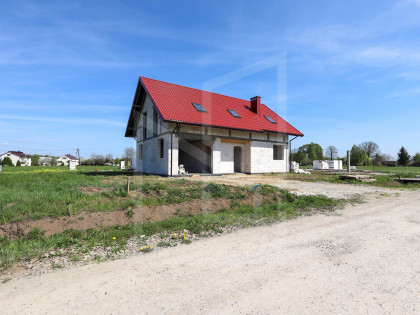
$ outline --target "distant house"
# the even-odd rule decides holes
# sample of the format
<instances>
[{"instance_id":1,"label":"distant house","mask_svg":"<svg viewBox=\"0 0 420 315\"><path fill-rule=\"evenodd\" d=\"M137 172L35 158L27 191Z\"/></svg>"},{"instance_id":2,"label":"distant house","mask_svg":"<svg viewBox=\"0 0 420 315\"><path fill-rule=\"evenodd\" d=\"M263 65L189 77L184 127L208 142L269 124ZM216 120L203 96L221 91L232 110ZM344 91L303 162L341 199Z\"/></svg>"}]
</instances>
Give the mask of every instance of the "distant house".
<instances>
[{"instance_id":1,"label":"distant house","mask_svg":"<svg viewBox=\"0 0 420 315\"><path fill-rule=\"evenodd\" d=\"M31 155L26 154L20 151L8 151L0 156L0 160L2 160L6 157L9 157L14 165L16 166L17 162L20 161L22 167L23 166L31 166Z\"/></svg>"},{"instance_id":2,"label":"distant house","mask_svg":"<svg viewBox=\"0 0 420 315\"><path fill-rule=\"evenodd\" d=\"M57 159L57 165L68 165L69 163L69 161L73 161L77 164L75 165L79 165L79 161L76 157L72 156L74 155L66 154Z\"/></svg>"},{"instance_id":3,"label":"distant house","mask_svg":"<svg viewBox=\"0 0 420 315\"><path fill-rule=\"evenodd\" d=\"M51 166L51 157L47 156L40 156L38 161L38 165L41 166Z\"/></svg>"},{"instance_id":4,"label":"distant house","mask_svg":"<svg viewBox=\"0 0 420 315\"><path fill-rule=\"evenodd\" d=\"M261 102L259 96L246 100L236 98L142 77L140 77L128 121L125 136L136 139L136 162L132 165L138 172L171 176L187 173L209 173L214 174L284 172L289 171L289 136L303 136L303 134Z\"/></svg>"},{"instance_id":5,"label":"distant house","mask_svg":"<svg viewBox=\"0 0 420 315\"><path fill-rule=\"evenodd\" d=\"M382 164L383 166L394 167L398 166L398 162L396 161L382 161Z\"/></svg>"}]
</instances>

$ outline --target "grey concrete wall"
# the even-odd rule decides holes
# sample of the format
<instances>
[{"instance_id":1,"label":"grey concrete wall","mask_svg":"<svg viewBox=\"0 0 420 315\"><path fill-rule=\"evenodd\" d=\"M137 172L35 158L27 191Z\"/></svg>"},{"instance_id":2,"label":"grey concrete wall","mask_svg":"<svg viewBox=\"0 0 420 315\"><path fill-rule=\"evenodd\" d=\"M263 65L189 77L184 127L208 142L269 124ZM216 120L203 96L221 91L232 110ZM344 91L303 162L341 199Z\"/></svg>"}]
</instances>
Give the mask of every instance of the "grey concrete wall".
<instances>
[{"instance_id":1,"label":"grey concrete wall","mask_svg":"<svg viewBox=\"0 0 420 315\"><path fill-rule=\"evenodd\" d=\"M273 160L273 143L256 141L251 141L251 169L250 173L280 172L287 172L288 169L287 162L288 161L286 157L288 153L287 145L283 145L283 160Z\"/></svg>"}]
</instances>

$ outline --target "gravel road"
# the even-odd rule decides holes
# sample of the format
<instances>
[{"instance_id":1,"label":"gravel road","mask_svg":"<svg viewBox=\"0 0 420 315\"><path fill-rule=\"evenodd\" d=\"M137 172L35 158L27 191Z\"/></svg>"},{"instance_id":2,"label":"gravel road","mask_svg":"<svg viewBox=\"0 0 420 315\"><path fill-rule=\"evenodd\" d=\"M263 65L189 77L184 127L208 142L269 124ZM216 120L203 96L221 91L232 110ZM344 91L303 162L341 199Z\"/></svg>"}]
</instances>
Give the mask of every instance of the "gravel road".
<instances>
[{"instance_id":1,"label":"gravel road","mask_svg":"<svg viewBox=\"0 0 420 315\"><path fill-rule=\"evenodd\" d=\"M398 195L387 197L370 197L367 203L349 206L333 215L316 215L262 227L250 228L195 242L189 245L175 247L125 259L56 271L28 278L19 278L0 285L0 306L3 314L32 313L66 313L70 314L115 313L183 313L187 314L206 313L210 314L255 313L291 313L295 314L324 313L420 314L420 308L420 244L420 193L416 191L403 191Z\"/></svg>"}]
</instances>

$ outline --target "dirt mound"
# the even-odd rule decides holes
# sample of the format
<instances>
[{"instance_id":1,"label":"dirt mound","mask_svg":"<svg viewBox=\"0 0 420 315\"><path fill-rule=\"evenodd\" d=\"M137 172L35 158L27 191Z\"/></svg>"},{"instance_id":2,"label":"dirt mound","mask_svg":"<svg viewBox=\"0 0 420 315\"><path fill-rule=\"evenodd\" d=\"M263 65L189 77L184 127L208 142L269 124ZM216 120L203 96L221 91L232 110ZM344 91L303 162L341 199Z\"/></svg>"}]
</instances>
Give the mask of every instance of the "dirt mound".
<instances>
[{"instance_id":1,"label":"dirt mound","mask_svg":"<svg viewBox=\"0 0 420 315\"><path fill-rule=\"evenodd\" d=\"M229 199L213 199L203 200L199 199L181 203L156 206L143 206L130 210L107 212L83 212L78 215L56 218L50 217L32 221L7 223L0 225L0 235L13 239L28 234L32 229L37 228L41 229L46 236L72 229L77 230L86 230L92 228L108 227L117 225L138 224L148 222L155 222L182 215L195 215L203 213L213 213L223 208L229 209L233 201ZM248 199L241 201L241 203L247 203L257 207L262 201L262 195L250 195Z\"/></svg>"}]
</instances>

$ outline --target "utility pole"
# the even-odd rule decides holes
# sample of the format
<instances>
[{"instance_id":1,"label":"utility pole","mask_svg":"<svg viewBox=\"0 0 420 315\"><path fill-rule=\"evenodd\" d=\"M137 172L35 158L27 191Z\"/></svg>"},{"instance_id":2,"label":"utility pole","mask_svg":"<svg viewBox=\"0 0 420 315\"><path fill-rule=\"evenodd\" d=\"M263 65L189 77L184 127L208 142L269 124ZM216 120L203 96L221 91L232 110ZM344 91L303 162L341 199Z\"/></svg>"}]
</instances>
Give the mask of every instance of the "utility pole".
<instances>
[{"instance_id":1,"label":"utility pole","mask_svg":"<svg viewBox=\"0 0 420 315\"><path fill-rule=\"evenodd\" d=\"M81 165L80 156L80 149L76 149L76 153L79 161L79 165Z\"/></svg>"},{"instance_id":2,"label":"utility pole","mask_svg":"<svg viewBox=\"0 0 420 315\"><path fill-rule=\"evenodd\" d=\"M347 154L347 172L349 172L350 174L351 169L350 171L351 159L350 152L348 149Z\"/></svg>"}]
</instances>

